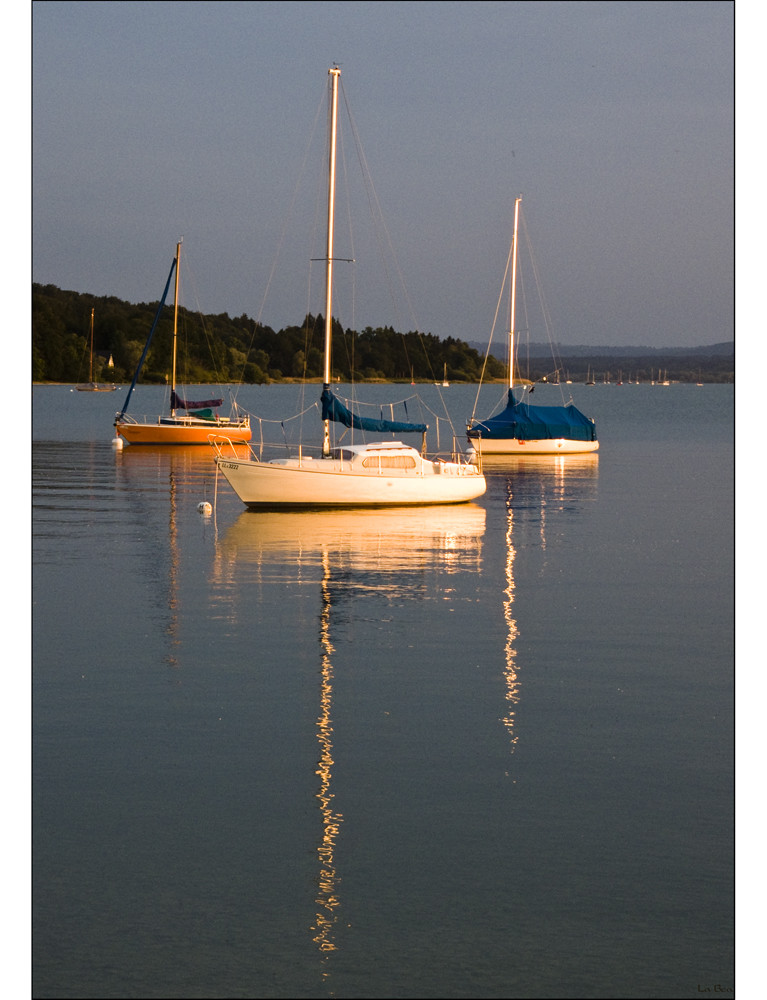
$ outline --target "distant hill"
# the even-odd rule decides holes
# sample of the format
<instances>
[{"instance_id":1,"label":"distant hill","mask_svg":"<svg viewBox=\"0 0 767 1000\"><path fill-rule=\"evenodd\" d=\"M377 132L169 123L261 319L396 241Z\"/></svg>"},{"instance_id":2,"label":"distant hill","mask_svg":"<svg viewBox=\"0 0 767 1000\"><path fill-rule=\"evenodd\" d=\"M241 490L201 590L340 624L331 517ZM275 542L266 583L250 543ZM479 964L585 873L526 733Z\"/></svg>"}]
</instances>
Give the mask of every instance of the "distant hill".
<instances>
[{"instance_id":1,"label":"distant hill","mask_svg":"<svg viewBox=\"0 0 767 1000\"><path fill-rule=\"evenodd\" d=\"M563 358L651 357L655 355L667 357L727 357L734 358L735 350L734 340L715 344L692 347L609 346L595 345L574 345L562 344L558 345L558 353ZM529 346L524 348L525 354L533 358L551 357L551 348L549 344L531 342ZM505 344L493 344L491 351L497 358L500 353L505 355ZM469 342L469 346L483 353L487 348L487 343Z\"/></svg>"},{"instance_id":2,"label":"distant hill","mask_svg":"<svg viewBox=\"0 0 767 1000\"><path fill-rule=\"evenodd\" d=\"M520 345L518 356L518 376L537 381L570 380L574 382L585 382L590 377L598 381L649 381L661 378L681 382L733 383L735 378L735 356L734 341L691 347L678 347L559 345L556 360L552 357L551 345L538 343ZM491 352L496 360L505 364L505 344L494 345ZM470 345L480 351L476 342Z\"/></svg>"}]
</instances>

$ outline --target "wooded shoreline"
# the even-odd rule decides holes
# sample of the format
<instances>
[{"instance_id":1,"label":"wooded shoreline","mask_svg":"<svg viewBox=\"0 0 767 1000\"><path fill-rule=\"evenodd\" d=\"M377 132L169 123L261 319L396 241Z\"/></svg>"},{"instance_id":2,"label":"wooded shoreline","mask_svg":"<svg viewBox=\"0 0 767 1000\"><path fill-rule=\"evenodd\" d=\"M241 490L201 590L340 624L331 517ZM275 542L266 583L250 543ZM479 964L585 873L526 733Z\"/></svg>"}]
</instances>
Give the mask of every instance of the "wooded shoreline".
<instances>
[{"instance_id":1,"label":"wooded shoreline","mask_svg":"<svg viewBox=\"0 0 767 1000\"><path fill-rule=\"evenodd\" d=\"M88 380L90 311L94 311L94 381L126 385L131 381L159 303L132 304L117 299L61 290L54 285L32 285L32 379L35 384L77 384ZM233 319L226 313L201 317L179 307L180 367L178 382L185 384L258 384L322 380L323 317L307 314L300 324L276 331L244 315ZM503 382L507 371L503 344L488 356L468 342L416 331L398 332L390 327L347 331L333 321L333 378L342 382L427 383L447 381L456 383ZM734 343L724 343L707 347L664 350L596 347L592 355L582 346L569 355L566 345L544 357L537 344L534 353L519 352L518 375L533 382L648 382L652 381L734 383ZM166 308L161 316L140 378L143 383L164 384L168 379L172 334L172 310Z\"/></svg>"}]
</instances>

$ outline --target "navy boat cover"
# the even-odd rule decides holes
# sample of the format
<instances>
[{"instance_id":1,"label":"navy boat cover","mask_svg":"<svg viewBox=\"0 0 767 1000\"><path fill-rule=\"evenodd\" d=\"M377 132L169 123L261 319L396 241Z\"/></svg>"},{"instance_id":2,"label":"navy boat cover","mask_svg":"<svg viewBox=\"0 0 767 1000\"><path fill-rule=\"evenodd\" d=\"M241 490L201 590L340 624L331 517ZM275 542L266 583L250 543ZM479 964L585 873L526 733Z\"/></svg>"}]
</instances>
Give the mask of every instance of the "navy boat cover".
<instances>
[{"instance_id":1,"label":"navy boat cover","mask_svg":"<svg viewBox=\"0 0 767 1000\"><path fill-rule=\"evenodd\" d=\"M425 433L428 425L421 423L413 423L363 417L353 413L339 400L334 396L326 385L323 389L321 397L322 405L322 419L341 423L347 427L379 433L386 432L394 432L398 433L415 432Z\"/></svg>"},{"instance_id":2,"label":"navy boat cover","mask_svg":"<svg viewBox=\"0 0 767 1000\"><path fill-rule=\"evenodd\" d=\"M563 438L572 440L593 441L597 440L594 420L586 416L571 403L565 406L533 406L517 400L509 389L507 406L501 413L489 419L475 423L468 431L468 438L534 440Z\"/></svg>"},{"instance_id":3,"label":"navy boat cover","mask_svg":"<svg viewBox=\"0 0 767 1000\"><path fill-rule=\"evenodd\" d=\"M223 403L223 399L213 399L198 401L191 401L183 399L172 390L171 397L171 409L202 410L211 407L220 407Z\"/></svg>"}]
</instances>

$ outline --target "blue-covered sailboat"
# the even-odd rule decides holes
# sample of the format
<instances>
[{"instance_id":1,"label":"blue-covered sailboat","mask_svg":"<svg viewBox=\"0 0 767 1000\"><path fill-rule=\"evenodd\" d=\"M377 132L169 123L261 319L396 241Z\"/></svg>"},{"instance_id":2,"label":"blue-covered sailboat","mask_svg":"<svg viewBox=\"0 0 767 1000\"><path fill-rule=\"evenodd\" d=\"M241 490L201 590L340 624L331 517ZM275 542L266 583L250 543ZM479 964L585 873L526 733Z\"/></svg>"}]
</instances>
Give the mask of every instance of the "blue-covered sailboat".
<instances>
[{"instance_id":1,"label":"blue-covered sailboat","mask_svg":"<svg viewBox=\"0 0 767 1000\"><path fill-rule=\"evenodd\" d=\"M512 252L509 339L508 350L509 354L508 391L507 404L503 411L487 419L470 421L467 431L468 440L476 456L513 455L581 454L595 452L599 447L594 420L581 412L572 402L563 406L544 406L532 405L528 402L529 392L525 386L518 386L515 394L514 382L516 283L520 198L516 198L515 204Z\"/></svg>"}]
</instances>

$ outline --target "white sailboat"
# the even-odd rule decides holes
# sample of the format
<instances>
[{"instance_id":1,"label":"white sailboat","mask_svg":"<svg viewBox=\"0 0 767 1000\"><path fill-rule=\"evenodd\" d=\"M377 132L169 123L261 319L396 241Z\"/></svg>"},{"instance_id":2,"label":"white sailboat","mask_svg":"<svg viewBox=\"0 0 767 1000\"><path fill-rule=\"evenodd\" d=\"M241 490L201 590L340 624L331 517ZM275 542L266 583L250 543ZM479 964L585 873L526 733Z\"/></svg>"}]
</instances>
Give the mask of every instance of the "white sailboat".
<instances>
[{"instance_id":1,"label":"white sailboat","mask_svg":"<svg viewBox=\"0 0 767 1000\"><path fill-rule=\"evenodd\" d=\"M445 362L444 367L443 379L441 383L437 382L433 383L437 386L448 387L451 385L450 384L447 378L447 366Z\"/></svg>"},{"instance_id":2,"label":"white sailboat","mask_svg":"<svg viewBox=\"0 0 767 1000\"><path fill-rule=\"evenodd\" d=\"M508 395L506 408L497 415L484 420L470 420L467 429L468 439L476 457L532 454L537 455L576 454L594 452L599 448L594 421L586 416L571 403L564 406L533 406L526 401L529 394L526 386L518 385L519 399L514 393L516 279L520 197L515 203L511 267L510 315L508 351Z\"/></svg>"},{"instance_id":3,"label":"white sailboat","mask_svg":"<svg viewBox=\"0 0 767 1000\"><path fill-rule=\"evenodd\" d=\"M248 458L241 458L225 434L210 437L216 452L215 463L239 497L249 507L372 507L459 503L469 501L485 493L486 481L481 469L454 455L450 461L430 460L415 448L394 440L330 447L330 421L337 421L349 428L387 433L426 432L426 425L368 419L352 413L331 392L331 346L333 286L335 186L338 96L340 69L333 67L328 71L330 91L325 332L322 404L323 436L322 455L312 458L300 447L297 455L262 462L251 450Z\"/></svg>"}]
</instances>

